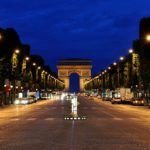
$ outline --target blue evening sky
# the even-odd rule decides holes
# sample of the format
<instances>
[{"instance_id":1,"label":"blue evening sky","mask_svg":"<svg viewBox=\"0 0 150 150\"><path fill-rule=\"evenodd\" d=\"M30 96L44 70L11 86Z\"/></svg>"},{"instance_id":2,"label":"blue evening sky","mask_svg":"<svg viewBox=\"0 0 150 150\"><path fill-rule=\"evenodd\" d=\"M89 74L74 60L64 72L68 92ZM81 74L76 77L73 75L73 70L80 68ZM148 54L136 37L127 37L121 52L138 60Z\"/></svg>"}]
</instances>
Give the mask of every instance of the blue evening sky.
<instances>
[{"instance_id":1,"label":"blue evening sky","mask_svg":"<svg viewBox=\"0 0 150 150\"><path fill-rule=\"evenodd\" d=\"M142 17L146 17L150 16L150 0L81 0L0 0L0 27L5 28L9 27L13 27L18 33L21 39L22 43L30 44L32 54L38 54L42 56L45 60L46 64L50 65L52 69L56 71L56 63L58 59L65 58L88 58L93 60L93 74L98 73L102 69L106 67L111 63L119 58L120 55L126 55L128 49L132 47L132 41L138 38L139 22Z\"/></svg>"}]
</instances>

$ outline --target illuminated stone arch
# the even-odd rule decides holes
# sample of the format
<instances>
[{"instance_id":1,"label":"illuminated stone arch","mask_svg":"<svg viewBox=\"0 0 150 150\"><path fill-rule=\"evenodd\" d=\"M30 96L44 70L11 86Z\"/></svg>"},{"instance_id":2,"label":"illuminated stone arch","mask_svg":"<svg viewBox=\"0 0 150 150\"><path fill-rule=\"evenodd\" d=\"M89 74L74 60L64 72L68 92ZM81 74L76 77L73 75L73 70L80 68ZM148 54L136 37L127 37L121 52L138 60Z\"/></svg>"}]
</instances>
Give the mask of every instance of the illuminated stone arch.
<instances>
[{"instance_id":1,"label":"illuminated stone arch","mask_svg":"<svg viewBox=\"0 0 150 150\"><path fill-rule=\"evenodd\" d=\"M75 73L79 75L80 91L83 91L85 86L85 83L89 80L91 79L91 73L92 65L91 60L87 59L62 59L64 60L60 60L57 65L58 73L58 78L64 82L65 84L65 90L68 91L69 91L70 83L70 78L71 74Z\"/></svg>"}]
</instances>

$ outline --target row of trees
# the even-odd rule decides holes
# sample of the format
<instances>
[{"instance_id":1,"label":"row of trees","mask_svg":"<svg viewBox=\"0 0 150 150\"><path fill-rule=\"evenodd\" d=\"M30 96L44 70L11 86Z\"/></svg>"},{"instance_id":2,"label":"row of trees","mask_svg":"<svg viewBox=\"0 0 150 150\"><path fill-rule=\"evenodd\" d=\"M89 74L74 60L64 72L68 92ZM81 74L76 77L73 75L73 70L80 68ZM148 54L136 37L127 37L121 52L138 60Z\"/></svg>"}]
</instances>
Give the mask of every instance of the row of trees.
<instances>
[{"instance_id":1,"label":"row of trees","mask_svg":"<svg viewBox=\"0 0 150 150\"><path fill-rule=\"evenodd\" d=\"M120 57L119 61L113 62L108 68L104 70L99 74L86 83L86 84L85 88L88 89L101 89L99 90L111 89L113 90L120 87L127 87L125 88L131 87L136 88L139 83L140 79L139 70L140 69L139 62L139 57L137 53L133 52L134 51L130 49L129 52L131 53L125 57Z\"/></svg>"},{"instance_id":2,"label":"row of trees","mask_svg":"<svg viewBox=\"0 0 150 150\"><path fill-rule=\"evenodd\" d=\"M121 58L117 61L112 63L108 68L103 70L96 76L86 83L85 88L87 90L95 89L99 89L100 91L104 91L107 89L114 90L121 87L127 88L131 88L134 92L142 92L147 96L149 97L150 91L150 18L143 18L140 22L140 36L138 40L133 41L133 49L129 49L129 54L124 57L119 57Z\"/></svg>"},{"instance_id":3,"label":"row of trees","mask_svg":"<svg viewBox=\"0 0 150 150\"><path fill-rule=\"evenodd\" d=\"M9 28L7 29L0 29L0 80L1 78L0 85L0 92L3 96L5 92L5 97L10 96L10 92L15 94L20 91L27 90L34 91L37 89L39 89L60 90L64 88L64 83L58 79L57 80L57 75L53 72L51 71L50 67L44 64L44 61L42 57L38 55L31 55L30 52L30 46L25 44L22 44L19 37L17 33L14 29ZM6 100L5 104L9 103L9 100L4 99Z\"/></svg>"}]
</instances>

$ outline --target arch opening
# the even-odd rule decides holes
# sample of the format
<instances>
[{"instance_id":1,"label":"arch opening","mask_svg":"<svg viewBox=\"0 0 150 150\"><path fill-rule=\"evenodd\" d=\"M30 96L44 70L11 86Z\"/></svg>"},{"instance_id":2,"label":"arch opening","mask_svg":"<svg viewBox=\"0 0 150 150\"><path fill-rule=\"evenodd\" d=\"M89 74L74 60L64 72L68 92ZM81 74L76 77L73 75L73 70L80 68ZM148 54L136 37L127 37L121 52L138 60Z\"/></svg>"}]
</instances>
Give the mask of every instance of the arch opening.
<instances>
[{"instance_id":1,"label":"arch opening","mask_svg":"<svg viewBox=\"0 0 150 150\"><path fill-rule=\"evenodd\" d=\"M76 73L72 73L70 76L70 80L69 78L70 81L69 92L74 93L74 92L77 93L80 91L80 78L78 74Z\"/></svg>"}]
</instances>

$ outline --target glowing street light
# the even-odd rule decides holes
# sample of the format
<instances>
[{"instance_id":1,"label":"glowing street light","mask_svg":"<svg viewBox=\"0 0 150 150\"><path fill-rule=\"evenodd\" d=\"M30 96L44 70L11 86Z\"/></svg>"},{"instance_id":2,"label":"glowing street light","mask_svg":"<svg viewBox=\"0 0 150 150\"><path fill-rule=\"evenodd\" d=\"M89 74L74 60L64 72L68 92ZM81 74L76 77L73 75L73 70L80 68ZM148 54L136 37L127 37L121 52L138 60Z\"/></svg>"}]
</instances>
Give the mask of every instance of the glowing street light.
<instances>
[{"instance_id":1,"label":"glowing street light","mask_svg":"<svg viewBox=\"0 0 150 150\"><path fill-rule=\"evenodd\" d=\"M38 66L38 70L42 69L40 68L42 67Z\"/></svg>"},{"instance_id":2,"label":"glowing street light","mask_svg":"<svg viewBox=\"0 0 150 150\"><path fill-rule=\"evenodd\" d=\"M133 49L129 49L129 53L132 54L133 53Z\"/></svg>"},{"instance_id":3,"label":"glowing street light","mask_svg":"<svg viewBox=\"0 0 150 150\"><path fill-rule=\"evenodd\" d=\"M115 66L118 64L115 62L112 64Z\"/></svg>"},{"instance_id":4,"label":"glowing street light","mask_svg":"<svg viewBox=\"0 0 150 150\"><path fill-rule=\"evenodd\" d=\"M36 66L36 63L34 61L33 66Z\"/></svg>"},{"instance_id":5,"label":"glowing street light","mask_svg":"<svg viewBox=\"0 0 150 150\"><path fill-rule=\"evenodd\" d=\"M26 57L25 60L27 61L31 58L28 57Z\"/></svg>"},{"instance_id":6,"label":"glowing street light","mask_svg":"<svg viewBox=\"0 0 150 150\"><path fill-rule=\"evenodd\" d=\"M123 59L124 61L124 57L120 57L121 62Z\"/></svg>"},{"instance_id":7,"label":"glowing street light","mask_svg":"<svg viewBox=\"0 0 150 150\"><path fill-rule=\"evenodd\" d=\"M146 39L149 43L150 41L150 35L149 33L146 37Z\"/></svg>"},{"instance_id":8,"label":"glowing street light","mask_svg":"<svg viewBox=\"0 0 150 150\"><path fill-rule=\"evenodd\" d=\"M111 67L108 67L109 70L111 70Z\"/></svg>"},{"instance_id":9,"label":"glowing street light","mask_svg":"<svg viewBox=\"0 0 150 150\"><path fill-rule=\"evenodd\" d=\"M20 52L19 48L18 50L17 48L15 51L16 54L19 54Z\"/></svg>"}]
</instances>

